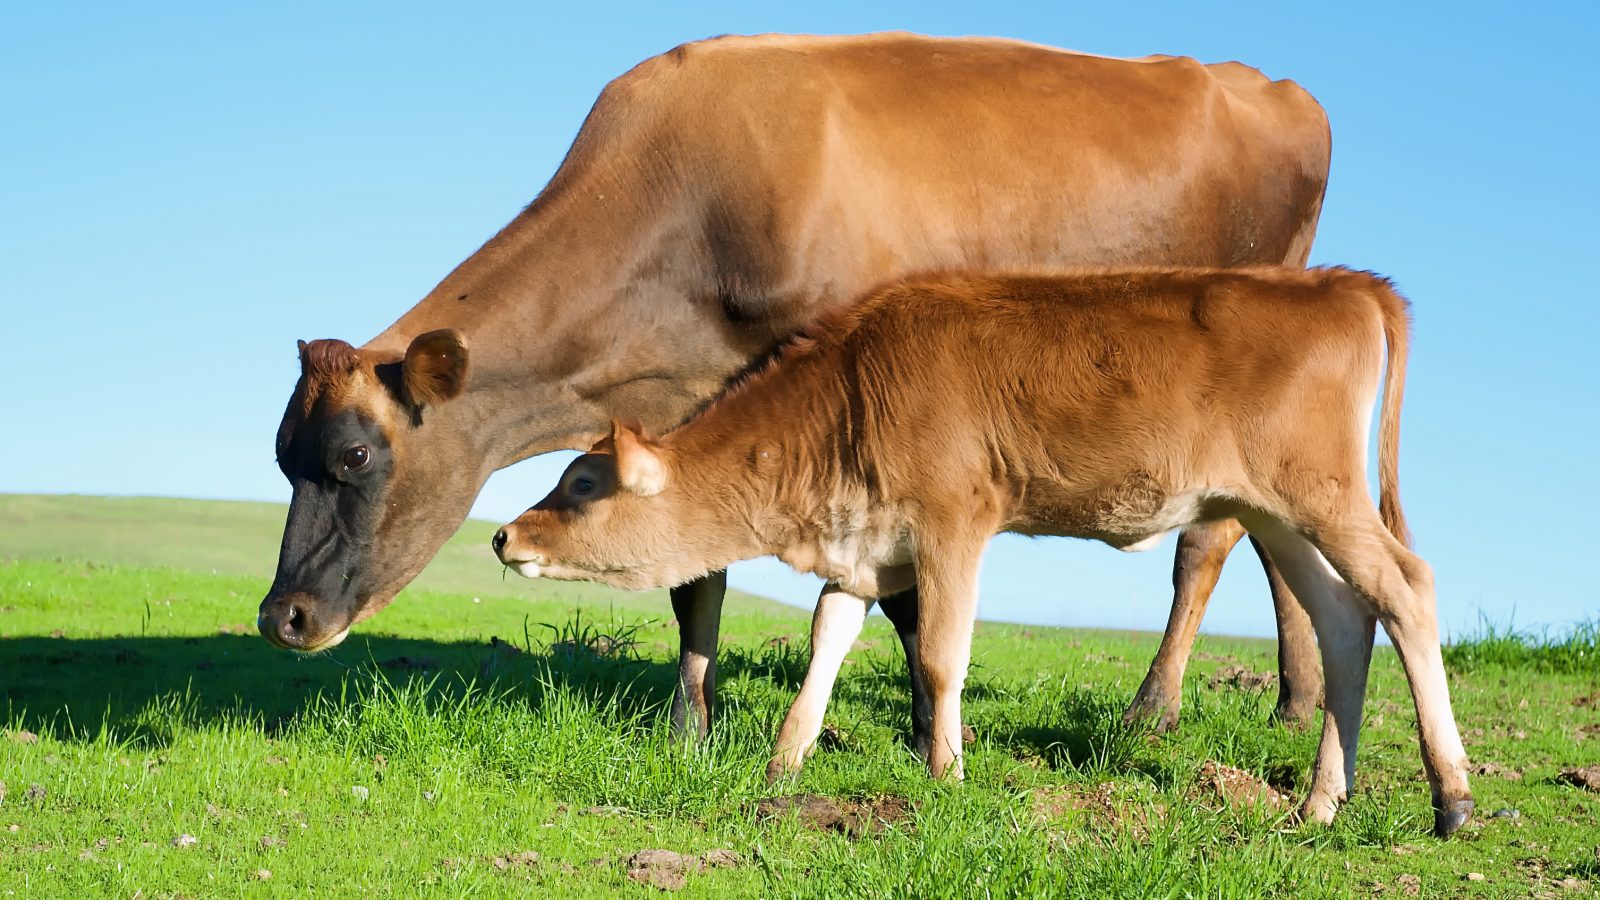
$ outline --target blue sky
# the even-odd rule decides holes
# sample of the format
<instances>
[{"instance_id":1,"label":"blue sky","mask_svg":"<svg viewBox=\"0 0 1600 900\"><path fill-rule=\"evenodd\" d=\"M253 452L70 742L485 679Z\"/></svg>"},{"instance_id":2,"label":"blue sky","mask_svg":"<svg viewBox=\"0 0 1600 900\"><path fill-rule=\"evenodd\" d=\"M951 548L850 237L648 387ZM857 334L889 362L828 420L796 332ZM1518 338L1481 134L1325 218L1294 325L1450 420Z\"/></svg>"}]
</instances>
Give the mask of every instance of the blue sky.
<instances>
[{"instance_id":1,"label":"blue sky","mask_svg":"<svg viewBox=\"0 0 1600 900\"><path fill-rule=\"evenodd\" d=\"M1209 62L1236 58L1305 85L1327 108L1335 136L1331 183L1313 258L1389 273L1414 302L1417 321L1402 445L1402 490L1421 553L1435 565L1446 627L1470 629L1481 613L1501 622L1560 625L1600 614L1590 563L1600 551L1596 356L1600 306L1591 272L1597 240L1600 14L1594 4L1450 4L1437 13L1405 4L1036 4L876 3L563 4L551 11L526 4L147 4L13 5L0 18L0 298L8 386L0 442L0 491L142 494L284 500L288 489L272 464L272 434L296 374L295 339L338 336L359 344L389 324L532 198L552 172L601 86L639 60L685 41L723 32L915 30L934 34L999 34L1109 55L1188 54ZM1076 541L1000 538L986 557L981 614L991 619L1160 629L1168 612L1172 542L1139 557ZM1204 625L1212 633L1270 634L1272 617L1258 566L1240 550ZM474 514L504 520L544 494L563 464L551 456L496 475ZM736 569L736 584L806 605L816 588L769 560Z\"/></svg>"}]
</instances>

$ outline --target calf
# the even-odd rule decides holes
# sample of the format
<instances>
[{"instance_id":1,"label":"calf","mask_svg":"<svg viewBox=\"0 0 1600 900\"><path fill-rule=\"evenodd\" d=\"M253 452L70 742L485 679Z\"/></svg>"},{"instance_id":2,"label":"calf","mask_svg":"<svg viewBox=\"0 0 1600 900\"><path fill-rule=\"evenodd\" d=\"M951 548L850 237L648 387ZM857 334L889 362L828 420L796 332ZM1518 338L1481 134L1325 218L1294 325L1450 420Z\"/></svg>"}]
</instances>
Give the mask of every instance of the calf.
<instances>
[{"instance_id":1,"label":"calf","mask_svg":"<svg viewBox=\"0 0 1600 900\"><path fill-rule=\"evenodd\" d=\"M773 361L670 434L654 439L620 423L590 453L573 462L552 494L495 535L500 559L526 576L595 580L631 590L679 584L739 560L771 554L868 599L916 585L920 601L919 664L933 699L932 773L962 776L959 697L969 660L979 560L987 540L998 531L1093 538L1125 550L1145 549L1168 531L1234 517L1266 546L1311 616L1325 665L1325 722L1303 817L1326 823L1346 797L1352 779L1375 620L1384 622L1412 687L1439 835L1458 829L1472 813L1465 754L1452 714L1438 640L1432 570L1412 552L1397 492L1398 432L1407 352L1408 306L1386 281L1371 274L1333 268L1090 272L999 277L938 275L883 288L784 347ZM1373 505L1365 473L1369 422L1384 372L1378 445L1380 501Z\"/></svg>"}]
</instances>

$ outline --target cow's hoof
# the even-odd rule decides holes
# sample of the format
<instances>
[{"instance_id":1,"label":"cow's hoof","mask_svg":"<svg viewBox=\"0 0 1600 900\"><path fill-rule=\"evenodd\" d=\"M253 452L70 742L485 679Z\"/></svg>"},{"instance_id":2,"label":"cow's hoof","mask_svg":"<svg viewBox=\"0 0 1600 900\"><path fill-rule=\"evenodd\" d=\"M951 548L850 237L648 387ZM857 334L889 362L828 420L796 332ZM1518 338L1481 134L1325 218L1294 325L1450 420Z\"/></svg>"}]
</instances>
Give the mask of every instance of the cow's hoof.
<instances>
[{"instance_id":1,"label":"cow's hoof","mask_svg":"<svg viewBox=\"0 0 1600 900\"><path fill-rule=\"evenodd\" d=\"M1475 801L1469 797L1437 804L1435 810L1435 835L1441 838L1447 838L1457 831L1471 819L1475 809Z\"/></svg>"},{"instance_id":2,"label":"cow's hoof","mask_svg":"<svg viewBox=\"0 0 1600 900\"><path fill-rule=\"evenodd\" d=\"M1168 699L1166 692L1158 687L1146 685L1141 687L1124 716L1124 724L1129 725L1143 725L1156 734L1166 734L1176 729L1178 723L1180 705L1178 701Z\"/></svg>"},{"instance_id":3,"label":"cow's hoof","mask_svg":"<svg viewBox=\"0 0 1600 900\"><path fill-rule=\"evenodd\" d=\"M1318 704L1314 698L1309 700L1298 697L1281 697L1269 718L1269 722L1294 731L1303 730L1315 721L1318 710Z\"/></svg>"}]
</instances>

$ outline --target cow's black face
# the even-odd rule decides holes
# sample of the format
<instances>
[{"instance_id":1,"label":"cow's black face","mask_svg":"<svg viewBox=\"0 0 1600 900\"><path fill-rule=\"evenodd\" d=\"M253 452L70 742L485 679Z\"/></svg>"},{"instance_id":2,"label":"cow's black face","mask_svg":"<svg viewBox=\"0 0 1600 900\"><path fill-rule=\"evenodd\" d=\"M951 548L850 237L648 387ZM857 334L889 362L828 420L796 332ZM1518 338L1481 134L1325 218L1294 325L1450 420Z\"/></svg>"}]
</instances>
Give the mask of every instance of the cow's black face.
<instances>
[{"instance_id":1,"label":"cow's black face","mask_svg":"<svg viewBox=\"0 0 1600 900\"><path fill-rule=\"evenodd\" d=\"M292 402L278 434L278 465L294 490L274 582L258 616L258 628L270 642L289 649L314 650L331 646L342 640L374 586L369 582L375 570L373 552L394 468L394 455L389 438L372 418L351 408L323 417L319 408L302 420Z\"/></svg>"},{"instance_id":2,"label":"cow's black face","mask_svg":"<svg viewBox=\"0 0 1600 900\"><path fill-rule=\"evenodd\" d=\"M444 330L418 336L400 360L373 357L341 341L318 341L301 346L302 373L279 428L276 445L278 464L293 490L274 584L259 608L258 629L272 644L310 652L338 644L354 624L377 612L416 574L461 519L482 481L482 472L463 470L458 461L475 456L464 443L468 429L425 424L437 418L438 407L461 394L466 378L466 347L460 333Z\"/></svg>"}]
</instances>

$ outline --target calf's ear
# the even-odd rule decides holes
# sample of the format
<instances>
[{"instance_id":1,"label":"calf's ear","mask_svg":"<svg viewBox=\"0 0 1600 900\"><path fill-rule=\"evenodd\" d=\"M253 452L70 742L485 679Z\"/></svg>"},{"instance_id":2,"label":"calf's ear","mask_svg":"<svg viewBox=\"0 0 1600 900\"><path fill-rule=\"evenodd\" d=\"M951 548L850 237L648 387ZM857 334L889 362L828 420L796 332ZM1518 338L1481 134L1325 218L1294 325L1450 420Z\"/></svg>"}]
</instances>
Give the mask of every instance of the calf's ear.
<instances>
[{"instance_id":1,"label":"calf's ear","mask_svg":"<svg viewBox=\"0 0 1600 900\"><path fill-rule=\"evenodd\" d=\"M459 395L465 388L468 369L468 354L465 336L455 329L442 329L418 335L407 348L401 367L401 385L406 401L418 408L447 401Z\"/></svg>"},{"instance_id":2,"label":"calf's ear","mask_svg":"<svg viewBox=\"0 0 1600 900\"><path fill-rule=\"evenodd\" d=\"M665 488L667 481L667 471L663 460L655 447L642 434L637 426L614 420L612 424L611 442L618 466L618 485L625 490L645 497L657 495Z\"/></svg>"}]
</instances>

